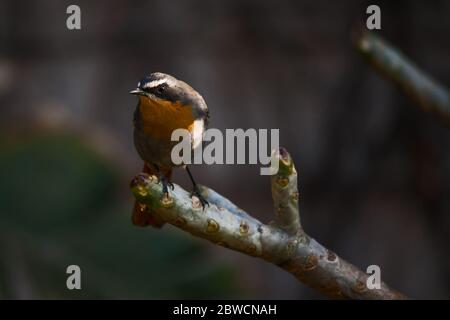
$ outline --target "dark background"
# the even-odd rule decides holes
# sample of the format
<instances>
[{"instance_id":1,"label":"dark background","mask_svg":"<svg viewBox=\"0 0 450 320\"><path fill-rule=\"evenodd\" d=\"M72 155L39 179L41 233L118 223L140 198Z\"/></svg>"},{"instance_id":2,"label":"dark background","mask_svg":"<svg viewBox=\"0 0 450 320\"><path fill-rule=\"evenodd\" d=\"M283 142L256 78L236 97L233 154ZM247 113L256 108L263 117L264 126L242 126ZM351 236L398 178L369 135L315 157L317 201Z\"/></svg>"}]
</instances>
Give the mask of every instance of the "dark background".
<instances>
[{"instance_id":1,"label":"dark background","mask_svg":"<svg viewBox=\"0 0 450 320\"><path fill-rule=\"evenodd\" d=\"M450 1L271 1L267 0L195 1L0 1L0 298L282 298L297 299L322 297L271 264L198 240L168 225L161 230L133 228L129 219L133 199L127 183L143 166L133 147L131 118L137 100L128 94L143 75L156 71L166 72L188 82L202 94L210 108L212 128L280 128L280 144L291 152L298 168L302 223L307 232L317 240L364 270L373 263L381 267L382 280L413 298L450 298L450 133L438 120L420 110L391 83L378 75L355 51L350 35L365 26L367 5L378 4L382 12L382 35L440 82L450 84ZM193 170L198 180L225 195L260 220L268 221L273 217L269 179L259 175L259 166L230 165L195 166ZM66 266L77 263L82 269L82 291L75 292L66 290ZM66 27L66 8L70 3L80 5L82 30L70 32ZM185 172L177 172L174 181L189 187Z\"/></svg>"}]
</instances>

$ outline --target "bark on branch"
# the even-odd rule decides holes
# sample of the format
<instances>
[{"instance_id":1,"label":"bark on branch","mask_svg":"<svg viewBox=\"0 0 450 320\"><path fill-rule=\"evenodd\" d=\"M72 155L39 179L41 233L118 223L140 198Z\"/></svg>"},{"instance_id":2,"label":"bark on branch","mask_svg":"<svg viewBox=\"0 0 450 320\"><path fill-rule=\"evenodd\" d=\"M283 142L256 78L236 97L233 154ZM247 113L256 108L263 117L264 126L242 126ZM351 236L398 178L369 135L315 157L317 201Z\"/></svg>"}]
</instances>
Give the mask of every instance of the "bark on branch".
<instances>
[{"instance_id":1,"label":"bark on branch","mask_svg":"<svg viewBox=\"0 0 450 320\"><path fill-rule=\"evenodd\" d=\"M381 283L381 289L367 289L366 282L368 275L353 265L342 259L306 234L301 227L298 208L299 195L297 187L297 173L291 157L283 148L273 155L279 160L279 172L271 177L272 193L275 209L275 219L273 223L265 224L256 219L216 192L206 187L201 187L202 194L210 204L203 210L197 198L191 198L188 192L176 185L169 198L163 196L162 187L155 176L140 174L131 181L131 190L138 201L150 207L160 219L194 235L208 240L216 244L253 256L258 257L274 264L289 272L299 280L320 292L332 298L379 299L402 299L407 297Z\"/></svg>"},{"instance_id":2,"label":"bark on branch","mask_svg":"<svg viewBox=\"0 0 450 320\"><path fill-rule=\"evenodd\" d=\"M382 39L371 33L365 33L356 40L356 46L358 50L376 69L399 85L407 95L413 99L424 111L433 113L437 116L450 128L450 94L448 89L438 83L422 71L397 50Z\"/></svg>"}]
</instances>

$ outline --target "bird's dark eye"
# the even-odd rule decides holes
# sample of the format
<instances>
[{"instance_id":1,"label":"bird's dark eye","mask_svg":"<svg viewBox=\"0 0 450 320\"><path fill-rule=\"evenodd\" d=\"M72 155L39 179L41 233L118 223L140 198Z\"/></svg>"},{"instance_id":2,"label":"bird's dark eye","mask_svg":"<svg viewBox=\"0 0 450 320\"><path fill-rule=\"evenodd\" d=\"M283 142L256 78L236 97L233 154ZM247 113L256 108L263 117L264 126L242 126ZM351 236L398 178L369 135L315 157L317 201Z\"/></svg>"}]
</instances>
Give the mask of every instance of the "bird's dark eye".
<instances>
[{"instance_id":1,"label":"bird's dark eye","mask_svg":"<svg viewBox=\"0 0 450 320\"><path fill-rule=\"evenodd\" d=\"M158 94L162 94L166 91L166 87L168 87L164 84L159 85L156 89L156 91Z\"/></svg>"}]
</instances>

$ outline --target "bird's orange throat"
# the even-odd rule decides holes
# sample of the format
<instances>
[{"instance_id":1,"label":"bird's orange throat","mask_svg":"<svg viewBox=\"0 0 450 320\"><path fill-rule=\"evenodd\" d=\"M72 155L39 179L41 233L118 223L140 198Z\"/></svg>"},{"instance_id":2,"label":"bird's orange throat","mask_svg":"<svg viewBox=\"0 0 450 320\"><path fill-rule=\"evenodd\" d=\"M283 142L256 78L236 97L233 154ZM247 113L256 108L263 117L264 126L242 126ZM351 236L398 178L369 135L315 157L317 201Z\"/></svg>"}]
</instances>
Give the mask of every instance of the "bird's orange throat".
<instances>
[{"instance_id":1,"label":"bird's orange throat","mask_svg":"<svg viewBox=\"0 0 450 320\"><path fill-rule=\"evenodd\" d=\"M164 139L168 139L169 141L173 131L179 128L187 129L191 132L195 118L192 111L192 106L188 105L184 105L179 102L175 103L167 101L154 101L146 97L140 96L139 111L142 118L143 128L144 132L154 138Z\"/></svg>"}]
</instances>

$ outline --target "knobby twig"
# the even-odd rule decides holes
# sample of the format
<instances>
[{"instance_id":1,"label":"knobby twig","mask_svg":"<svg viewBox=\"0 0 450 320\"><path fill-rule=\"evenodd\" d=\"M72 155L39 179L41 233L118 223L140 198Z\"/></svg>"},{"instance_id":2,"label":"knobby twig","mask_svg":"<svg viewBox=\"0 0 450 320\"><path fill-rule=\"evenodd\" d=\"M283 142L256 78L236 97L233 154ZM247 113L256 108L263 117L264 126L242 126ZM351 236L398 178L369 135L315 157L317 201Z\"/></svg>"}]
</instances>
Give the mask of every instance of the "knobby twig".
<instances>
[{"instance_id":1,"label":"knobby twig","mask_svg":"<svg viewBox=\"0 0 450 320\"><path fill-rule=\"evenodd\" d=\"M156 177L140 173L131 181L132 192L138 201L150 207L159 218L183 230L217 244L245 254L261 258L274 264L293 274L296 278L320 292L330 297L337 298L380 299L401 299L406 297L382 283L380 289L367 289L366 282L368 275L323 246L306 234L300 224L298 205L299 197L297 186L297 173L290 155L283 148L273 154L279 162L279 172L271 177L272 192L275 208L275 222L264 224L239 208L229 200L207 187L201 187L201 193L210 204L204 210L196 197L191 198L188 192L176 185L169 198L164 196L161 185Z\"/></svg>"},{"instance_id":2,"label":"knobby twig","mask_svg":"<svg viewBox=\"0 0 450 320\"><path fill-rule=\"evenodd\" d=\"M397 50L382 39L371 33L365 33L357 39L356 44L358 51L378 70L399 85L407 95L411 97L425 111L433 113L439 117L450 129L450 94L448 89L438 83L422 71Z\"/></svg>"}]
</instances>

